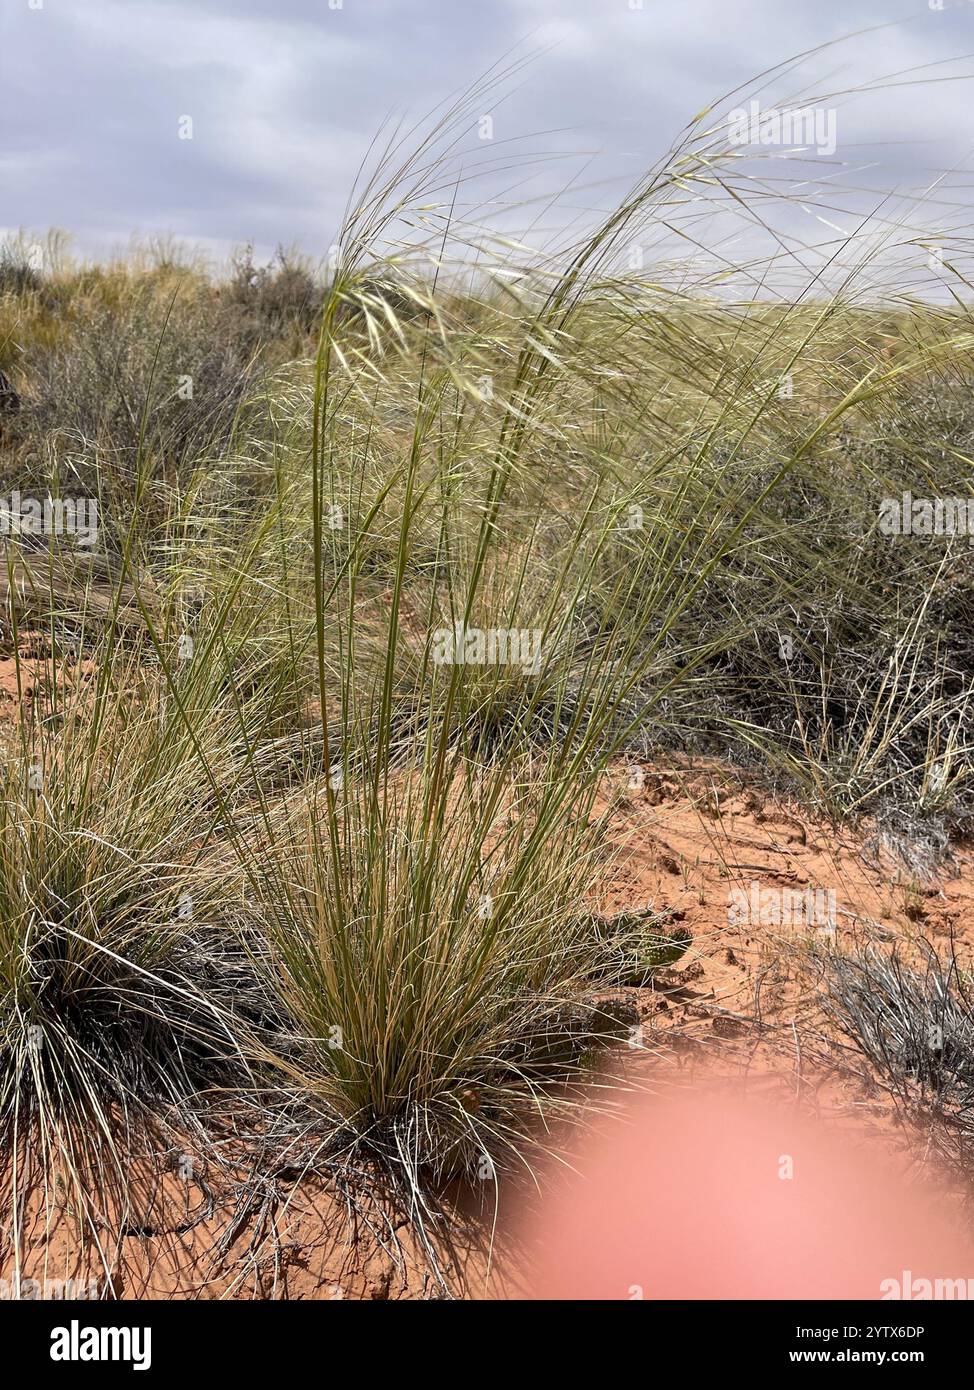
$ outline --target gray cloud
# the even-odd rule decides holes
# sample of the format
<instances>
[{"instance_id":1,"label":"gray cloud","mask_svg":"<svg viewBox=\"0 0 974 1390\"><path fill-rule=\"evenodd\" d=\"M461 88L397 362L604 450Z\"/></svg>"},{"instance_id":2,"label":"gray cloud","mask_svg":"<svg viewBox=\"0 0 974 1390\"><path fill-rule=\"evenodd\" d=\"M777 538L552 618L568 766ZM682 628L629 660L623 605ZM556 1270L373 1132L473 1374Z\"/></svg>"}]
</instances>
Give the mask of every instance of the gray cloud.
<instances>
[{"instance_id":1,"label":"gray cloud","mask_svg":"<svg viewBox=\"0 0 974 1390\"><path fill-rule=\"evenodd\" d=\"M841 139L834 172L836 186L896 190L921 186L937 169L968 163L971 88L953 76L974 70L974 4L951 0L938 12L922 0L854 0L837 7L813 3L783 6L772 0L608 0L399 0L346 0L336 9L325 0L42 0L5 0L0 27L0 82L4 91L0 173L0 227L66 228L87 253L102 254L134 234L172 233L220 254L250 238L265 255L280 241L321 255L332 239L350 184L376 129L391 111L420 115L516 47L542 50L492 112L496 150L526 148L580 156L564 164L524 169L518 195L542 193L584 169L557 217L586 220L663 151L688 118L716 97L786 57L870 25L890 26L809 58L796 73L772 86L764 104L804 88L843 90L928 63L937 81L835 99ZM967 178L954 177L928 206L931 216L957 217ZM812 240L833 235L811 212L798 216ZM516 179L499 176L480 191L498 193ZM179 140L179 120L192 117L193 140Z\"/></svg>"}]
</instances>

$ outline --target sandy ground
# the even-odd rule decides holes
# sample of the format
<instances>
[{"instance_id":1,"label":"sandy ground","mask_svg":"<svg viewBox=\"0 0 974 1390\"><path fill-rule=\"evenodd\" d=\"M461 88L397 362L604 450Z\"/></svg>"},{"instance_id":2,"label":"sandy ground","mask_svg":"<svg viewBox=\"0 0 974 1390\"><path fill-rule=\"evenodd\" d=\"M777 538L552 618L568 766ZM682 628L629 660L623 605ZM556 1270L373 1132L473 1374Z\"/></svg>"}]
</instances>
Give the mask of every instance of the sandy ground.
<instances>
[{"instance_id":1,"label":"sandy ground","mask_svg":"<svg viewBox=\"0 0 974 1390\"><path fill-rule=\"evenodd\" d=\"M49 656L50 647L46 640L30 632L22 632L16 655L8 649L0 649L0 719L12 724L29 712L34 701L42 696L49 697L52 667ZM92 661L65 661L59 665L57 678L63 689L75 689L94 679L97 667Z\"/></svg>"},{"instance_id":2,"label":"sandy ground","mask_svg":"<svg viewBox=\"0 0 974 1390\"><path fill-rule=\"evenodd\" d=\"M962 963L974 946L974 848L959 844L931 877L920 879L878 844L870 826L836 829L745 785L733 769L643 766L640 787L630 788L631 775L618 771L613 831L620 860L600 906L604 912L652 904L691 930L694 945L677 967L659 973L654 990L633 992L641 1014L658 1032L663 1021L689 1031L695 1054L726 1051L707 1044L743 1040L752 1051L792 1048L799 1066L801 1043L814 1041L839 1057L836 1038L816 1037L823 1025L805 978L796 978L797 956L812 949L841 951L855 942L896 944L908 957L921 940L946 949L953 940Z\"/></svg>"}]
</instances>

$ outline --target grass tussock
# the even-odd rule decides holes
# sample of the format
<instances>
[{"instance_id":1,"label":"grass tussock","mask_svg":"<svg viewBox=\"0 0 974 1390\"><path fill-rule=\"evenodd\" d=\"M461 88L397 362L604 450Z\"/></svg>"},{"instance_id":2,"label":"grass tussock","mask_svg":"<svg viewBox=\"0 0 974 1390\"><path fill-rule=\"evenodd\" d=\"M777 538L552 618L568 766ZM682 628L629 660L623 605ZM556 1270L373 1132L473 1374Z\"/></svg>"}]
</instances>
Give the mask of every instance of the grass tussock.
<instances>
[{"instance_id":1,"label":"grass tussock","mask_svg":"<svg viewBox=\"0 0 974 1390\"><path fill-rule=\"evenodd\" d=\"M907 960L901 951L866 947L824 959L822 1002L851 1049L911 1122L919 1120L943 1156L964 1172L968 1172L974 1139L974 1011L970 972L962 967L954 949L938 951L928 943L921 943L914 959Z\"/></svg>"}]
</instances>

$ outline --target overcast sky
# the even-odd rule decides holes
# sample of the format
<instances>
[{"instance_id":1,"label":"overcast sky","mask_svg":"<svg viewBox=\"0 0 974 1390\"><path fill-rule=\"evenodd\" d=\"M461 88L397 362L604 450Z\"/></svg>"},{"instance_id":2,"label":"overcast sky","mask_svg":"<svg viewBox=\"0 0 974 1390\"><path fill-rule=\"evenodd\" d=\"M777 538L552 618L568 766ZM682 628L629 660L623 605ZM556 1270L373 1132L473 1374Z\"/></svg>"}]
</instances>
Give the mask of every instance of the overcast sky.
<instances>
[{"instance_id":1,"label":"overcast sky","mask_svg":"<svg viewBox=\"0 0 974 1390\"><path fill-rule=\"evenodd\" d=\"M871 0L404 0L69 0L0 0L0 229L64 227L84 253L103 256L132 237L172 233L219 256L248 239L266 256L279 243L300 245L317 257L331 244L353 176L377 128L391 112L419 116L502 58L541 51L517 76L505 101L485 101L496 150L551 152L565 158L528 167L518 195L553 188L573 172L581 177L556 216L585 218L662 153L685 122L713 99L792 55L871 25L887 27L813 56L765 101L786 99L806 82L817 91L857 87L928 64L930 80L974 73L974 2L962 0ZM974 133L974 86L971 79L931 81L837 99L839 148L829 158L835 178L896 192L922 187L939 170L954 169L931 206L946 224L964 227ZM509 195L510 178L497 177L497 193Z\"/></svg>"}]
</instances>

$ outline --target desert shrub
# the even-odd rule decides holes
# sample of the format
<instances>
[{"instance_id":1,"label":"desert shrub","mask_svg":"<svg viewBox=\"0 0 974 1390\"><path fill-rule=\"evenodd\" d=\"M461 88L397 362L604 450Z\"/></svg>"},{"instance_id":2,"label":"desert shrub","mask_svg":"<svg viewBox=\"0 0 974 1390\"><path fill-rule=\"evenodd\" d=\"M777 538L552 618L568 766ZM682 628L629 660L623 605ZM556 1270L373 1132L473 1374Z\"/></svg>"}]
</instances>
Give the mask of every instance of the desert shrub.
<instances>
[{"instance_id":1,"label":"desert shrub","mask_svg":"<svg viewBox=\"0 0 974 1390\"><path fill-rule=\"evenodd\" d=\"M253 263L253 247L245 247L233 260L229 280L220 290L220 304L230 336L255 349L271 340L286 339L308 342L317 331L325 294L306 260L279 247L273 262L260 267Z\"/></svg>"},{"instance_id":2,"label":"desert shrub","mask_svg":"<svg viewBox=\"0 0 974 1390\"><path fill-rule=\"evenodd\" d=\"M29 425L40 433L58 432L76 444L76 458L92 467L101 454L121 472L134 472L141 452L158 460L161 467L175 468L205 452L223 449L230 438L239 409L253 383L252 364L231 341L215 339L203 303L178 306L178 288L170 302L151 282L137 289L121 311L106 304L94 305L84 320L81 343L66 345L31 362L30 374L32 401Z\"/></svg>"},{"instance_id":3,"label":"desert shrub","mask_svg":"<svg viewBox=\"0 0 974 1390\"><path fill-rule=\"evenodd\" d=\"M878 1081L912 1120L922 1115L936 1123L931 1133L939 1149L950 1158L968 1163L974 1138L974 1007L970 971L960 964L953 948L939 952L930 942L918 941L909 960L903 948L857 947L850 952L830 953L820 961L825 1009L853 1050L867 1065L870 1078Z\"/></svg>"},{"instance_id":4,"label":"desert shrub","mask_svg":"<svg viewBox=\"0 0 974 1390\"><path fill-rule=\"evenodd\" d=\"M25 296L40 290L43 283L42 274L31 259L25 248L15 243L5 242L0 248L0 296L4 295Z\"/></svg>"}]
</instances>

